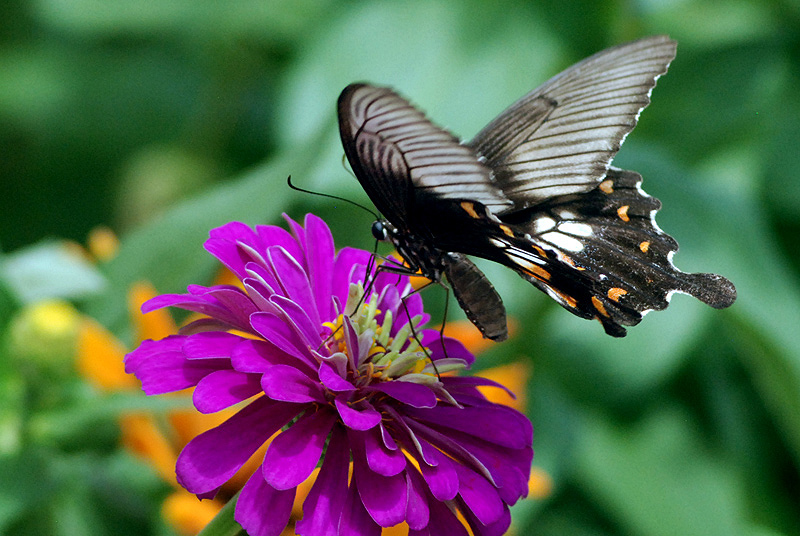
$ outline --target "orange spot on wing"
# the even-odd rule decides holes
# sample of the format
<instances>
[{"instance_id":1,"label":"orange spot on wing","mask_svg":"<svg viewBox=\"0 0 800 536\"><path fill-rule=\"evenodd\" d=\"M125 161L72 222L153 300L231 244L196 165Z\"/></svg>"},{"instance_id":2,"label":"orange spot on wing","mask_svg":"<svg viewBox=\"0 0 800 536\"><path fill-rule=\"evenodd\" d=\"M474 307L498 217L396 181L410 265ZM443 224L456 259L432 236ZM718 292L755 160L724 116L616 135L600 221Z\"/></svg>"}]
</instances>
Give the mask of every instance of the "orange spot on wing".
<instances>
[{"instance_id":1,"label":"orange spot on wing","mask_svg":"<svg viewBox=\"0 0 800 536\"><path fill-rule=\"evenodd\" d=\"M463 209L469 214L469 216L475 219L479 219L480 217L476 211L475 212L474 203L466 201L462 201L460 204Z\"/></svg>"},{"instance_id":2,"label":"orange spot on wing","mask_svg":"<svg viewBox=\"0 0 800 536\"><path fill-rule=\"evenodd\" d=\"M606 317L609 317L609 315L601 301L596 297L592 295L591 300L593 305L598 312L602 315Z\"/></svg>"},{"instance_id":3,"label":"orange spot on wing","mask_svg":"<svg viewBox=\"0 0 800 536\"><path fill-rule=\"evenodd\" d=\"M621 288L616 287L612 287L608 292L608 296L610 300L619 301L620 297L628 293L627 291Z\"/></svg>"},{"instance_id":4,"label":"orange spot on wing","mask_svg":"<svg viewBox=\"0 0 800 536\"><path fill-rule=\"evenodd\" d=\"M500 224L502 225L499 226L503 233L510 237L514 238L514 234L510 227L509 226Z\"/></svg>"},{"instance_id":5,"label":"orange spot on wing","mask_svg":"<svg viewBox=\"0 0 800 536\"><path fill-rule=\"evenodd\" d=\"M542 268L536 265L531 264L524 271L529 274L542 280L549 280L551 276L549 272Z\"/></svg>"},{"instance_id":6,"label":"orange spot on wing","mask_svg":"<svg viewBox=\"0 0 800 536\"><path fill-rule=\"evenodd\" d=\"M627 213L629 209L629 205L623 205L617 209L617 213L620 219L621 219L626 222L627 222L631 219L630 218Z\"/></svg>"},{"instance_id":7,"label":"orange spot on wing","mask_svg":"<svg viewBox=\"0 0 800 536\"><path fill-rule=\"evenodd\" d=\"M598 186L601 191L607 194L609 194L613 193L613 181L610 179L609 179L602 181Z\"/></svg>"},{"instance_id":8,"label":"orange spot on wing","mask_svg":"<svg viewBox=\"0 0 800 536\"><path fill-rule=\"evenodd\" d=\"M639 248L643 253L647 253L649 249L650 245L650 241L644 241L639 244Z\"/></svg>"},{"instance_id":9,"label":"orange spot on wing","mask_svg":"<svg viewBox=\"0 0 800 536\"><path fill-rule=\"evenodd\" d=\"M533 249L543 258L547 258L547 254L546 253L541 247L534 245L532 245Z\"/></svg>"}]
</instances>

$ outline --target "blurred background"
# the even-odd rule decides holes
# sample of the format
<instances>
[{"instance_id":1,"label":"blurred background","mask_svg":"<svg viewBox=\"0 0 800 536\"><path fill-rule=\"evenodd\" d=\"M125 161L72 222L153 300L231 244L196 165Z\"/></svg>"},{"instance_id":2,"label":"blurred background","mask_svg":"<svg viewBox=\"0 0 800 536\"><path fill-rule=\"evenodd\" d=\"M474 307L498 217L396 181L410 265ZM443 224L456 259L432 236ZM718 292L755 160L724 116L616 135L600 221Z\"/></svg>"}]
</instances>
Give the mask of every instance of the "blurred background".
<instances>
[{"instance_id":1,"label":"blurred background","mask_svg":"<svg viewBox=\"0 0 800 536\"><path fill-rule=\"evenodd\" d=\"M653 101L614 162L644 175L643 189L663 201L658 224L682 244L674 262L685 271L716 271L735 282L740 298L729 310L715 311L686 296L676 296L667 311L650 314L621 341L605 336L598 323L576 319L508 270L481 264L504 298L515 327L511 340L482 350L475 369L514 370L525 409L535 425L532 496L514 507L513 533L545 535L800 535L800 198L800 4L795 0L556 1L404 0L190 1L6 0L0 9L0 534L191 534L206 521L193 498L184 509L170 505L175 492L170 459L192 433L187 399L146 400L118 369L122 355L144 337L163 336L174 327L169 316L148 322L135 313L137 303L154 292L182 292L189 283L209 284L219 268L201 246L210 228L231 221L280 224L282 211L299 220L311 210L332 225L337 246L372 247L369 215L349 205L291 191L285 184L289 174L299 186L370 203L343 163L335 116L335 99L347 83L360 80L393 86L453 132L468 139L512 101L571 64L605 47L652 34L667 33L680 43L676 59L653 93ZM424 297L435 318L441 318L444 292L431 288Z\"/></svg>"}]
</instances>

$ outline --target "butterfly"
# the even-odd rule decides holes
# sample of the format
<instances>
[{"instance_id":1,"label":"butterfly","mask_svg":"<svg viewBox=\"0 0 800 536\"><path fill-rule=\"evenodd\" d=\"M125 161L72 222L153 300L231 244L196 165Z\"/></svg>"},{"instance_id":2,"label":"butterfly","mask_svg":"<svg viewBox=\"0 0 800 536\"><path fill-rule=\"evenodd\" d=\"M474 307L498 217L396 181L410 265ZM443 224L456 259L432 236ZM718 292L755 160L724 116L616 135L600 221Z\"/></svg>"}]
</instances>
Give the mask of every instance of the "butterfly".
<instances>
[{"instance_id":1,"label":"butterfly","mask_svg":"<svg viewBox=\"0 0 800 536\"><path fill-rule=\"evenodd\" d=\"M675 56L676 43L666 36L654 36L606 49L568 68L511 105L467 143L428 120L423 113L391 89L360 83L347 86L338 99L338 116L342 145L354 174L383 217L372 226L376 238L391 241L412 272L418 272L436 283L446 279L465 313L487 338L499 341L507 337L506 313L502 300L484 274L466 256L471 255L506 265L578 317L600 320L607 334L620 338L649 311L665 309L674 292L689 294L715 308L729 307L737 296L732 282L717 274L681 272L671 262L679 244L657 226L654 218L662 203L642 191L640 174L611 166L610 162L650 101L650 93Z\"/></svg>"}]
</instances>

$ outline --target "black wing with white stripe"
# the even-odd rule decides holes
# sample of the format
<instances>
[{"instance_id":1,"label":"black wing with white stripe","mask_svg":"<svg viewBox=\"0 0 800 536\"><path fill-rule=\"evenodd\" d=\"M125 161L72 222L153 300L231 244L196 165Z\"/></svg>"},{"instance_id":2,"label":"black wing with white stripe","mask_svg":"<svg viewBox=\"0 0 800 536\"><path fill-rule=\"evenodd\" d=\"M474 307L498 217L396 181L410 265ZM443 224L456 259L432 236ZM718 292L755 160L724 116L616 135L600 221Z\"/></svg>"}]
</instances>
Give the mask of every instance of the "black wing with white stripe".
<instances>
[{"instance_id":1,"label":"black wing with white stripe","mask_svg":"<svg viewBox=\"0 0 800 536\"><path fill-rule=\"evenodd\" d=\"M672 294L676 292L691 295L715 308L729 307L736 299L736 290L730 280L715 274L682 272L673 265L672 256L678 249L678 243L657 226L654 216L662 203L640 190L641 177L638 173L611 167L600 186L588 194L573 194L552 199L535 208L503 218L501 223L496 222L491 214L473 208L472 212L484 221L489 244L483 254L514 269L524 278L548 294L566 309L581 317L599 319L609 335L625 336L624 326L636 325L648 311L666 309Z\"/></svg>"},{"instance_id":2,"label":"black wing with white stripe","mask_svg":"<svg viewBox=\"0 0 800 536\"><path fill-rule=\"evenodd\" d=\"M491 172L478 158L472 149L460 143L455 136L430 122L424 114L389 88L371 86L366 84L352 84L343 90L338 103L340 134L347 157L356 176L381 213L396 226L408 228L410 215L414 214L422 199L472 199L499 210L512 204L491 181Z\"/></svg>"}]
</instances>

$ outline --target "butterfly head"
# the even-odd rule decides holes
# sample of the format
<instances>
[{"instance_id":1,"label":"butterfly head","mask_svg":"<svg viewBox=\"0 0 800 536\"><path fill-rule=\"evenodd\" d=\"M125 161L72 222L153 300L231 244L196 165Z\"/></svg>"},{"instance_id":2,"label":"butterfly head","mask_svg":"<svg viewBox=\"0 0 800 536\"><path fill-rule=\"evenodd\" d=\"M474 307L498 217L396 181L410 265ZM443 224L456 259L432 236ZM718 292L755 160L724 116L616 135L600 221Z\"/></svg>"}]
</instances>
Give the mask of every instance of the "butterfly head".
<instances>
[{"instance_id":1,"label":"butterfly head","mask_svg":"<svg viewBox=\"0 0 800 536\"><path fill-rule=\"evenodd\" d=\"M388 222L384 220L377 220L373 222L371 230L374 238L379 241L386 241L390 239L390 230L393 230L393 226Z\"/></svg>"}]
</instances>

